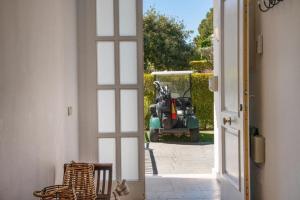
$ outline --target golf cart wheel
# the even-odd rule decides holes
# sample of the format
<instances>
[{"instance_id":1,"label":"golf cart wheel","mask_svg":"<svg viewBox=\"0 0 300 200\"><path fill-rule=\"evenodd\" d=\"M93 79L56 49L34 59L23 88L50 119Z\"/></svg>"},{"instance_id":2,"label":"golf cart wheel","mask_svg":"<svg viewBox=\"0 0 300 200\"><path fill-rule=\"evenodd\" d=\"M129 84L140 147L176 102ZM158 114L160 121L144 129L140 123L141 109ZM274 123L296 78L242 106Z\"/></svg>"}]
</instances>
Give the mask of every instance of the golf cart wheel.
<instances>
[{"instance_id":1,"label":"golf cart wheel","mask_svg":"<svg viewBox=\"0 0 300 200\"><path fill-rule=\"evenodd\" d=\"M194 128L196 129L190 129L190 132L191 142L199 142L200 140L199 128Z\"/></svg>"},{"instance_id":2,"label":"golf cart wheel","mask_svg":"<svg viewBox=\"0 0 300 200\"><path fill-rule=\"evenodd\" d=\"M150 132L150 141L153 142L158 142L159 140L159 133L158 129L151 129Z\"/></svg>"}]
</instances>

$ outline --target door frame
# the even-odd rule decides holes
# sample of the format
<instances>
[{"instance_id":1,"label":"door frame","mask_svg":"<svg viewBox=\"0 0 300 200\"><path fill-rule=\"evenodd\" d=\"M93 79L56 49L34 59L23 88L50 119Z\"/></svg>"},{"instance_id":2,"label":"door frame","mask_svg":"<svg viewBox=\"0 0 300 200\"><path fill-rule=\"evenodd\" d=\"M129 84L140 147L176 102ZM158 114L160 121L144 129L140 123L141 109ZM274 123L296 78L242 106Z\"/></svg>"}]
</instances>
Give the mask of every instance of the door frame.
<instances>
[{"instance_id":1,"label":"door frame","mask_svg":"<svg viewBox=\"0 0 300 200\"><path fill-rule=\"evenodd\" d=\"M215 166L214 170L219 181L222 179L221 174L223 170L222 161L223 152L222 129L221 125L222 123L221 115L222 107L221 103L222 101L222 89L223 85L221 76L223 76L222 66L224 65L223 58L224 42L223 38L224 22L224 0L214 0L214 11L218 10L220 12L214 12L214 39L215 37L214 46L214 75L218 77L218 92L214 93L215 113L215 145ZM249 36L251 35L249 26L251 18L249 13L253 11L250 8L250 0L243 0L243 6L242 4L244 10L243 15L243 49L242 47L243 55L243 79L242 85L243 87L243 102L239 102L243 104L243 139L244 147L243 151L244 157L244 182L245 200L250 200L250 148L249 125L249 67L250 65L249 54L251 50L249 44L250 38Z\"/></svg>"},{"instance_id":2,"label":"door frame","mask_svg":"<svg viewBox=\"0 0 300 200\"><path fill-rule=\"evenodd\" d=\"M92 3L86 3L96 0L78 0L78 48L78 64L79 106L79 153L81 161L94 162L98 160L98 151L97 138L99 137L97 129L97 113L95 108L97 98L96 93L97 88L96 69L96 53L95 41L90 39L95 37L95 33L96 21L94 15L89 12L92 8ZM249 8L250 0L244 0L245 13L244 22L244 44L243 48L244 54L244 71L243 69L244 80L243 85L246 89L244 93L243 103L244 107L244 142L245 146L244 153L246 158L244 162L245 170L245 199L250 199L250 169L249 165L250 160L249 149L249 114L248 110L249 106L249 78L248 80L249 72ZM220 31L214 31L218 41L215 41L215 47L214 51L215 57L214 61L215 65L215 75L220 77L221 56L223 45L222 34L223 22L222 18L223 10L223 0L214 0L214 9L218 8L221 9L220 15L214 15L218 17L217 24L214 20L214 26ZM139 171L140 181L145 181L144 166L144 134L142 131L139 136ZM221 147L221 141L220 137L221 133L220 126L221 118L217 114L215 126L216 133L215 142L216 146ZM222 168L221 163L220 149L215 149L217 153L215 157L215 169L219 179ZM215 93L215 113L220 112L220 106L218 105L221 101L221 90ZM137 34L143 34L143 24L142 20L137 19ZM138 12L143 12L143 4L142 0L137 0L139 9L136 15L141 15ZM138 43L138 51L143 53L143 38ZM138 56L139 60L138 65L140 69L143 64L143 54ZM138 110L140 116L143 117L143 105L139 105ZM138 78L143 80L143 70L139 70L138 74ZM139 98L143 98L142 84L139 90ZM217 88L221 88L222 84L220 80ZM144 126L144 122L140 122L140 127ZM145 191L145 187L143 183L143 191Z\"/></svg>"}]
</instances>

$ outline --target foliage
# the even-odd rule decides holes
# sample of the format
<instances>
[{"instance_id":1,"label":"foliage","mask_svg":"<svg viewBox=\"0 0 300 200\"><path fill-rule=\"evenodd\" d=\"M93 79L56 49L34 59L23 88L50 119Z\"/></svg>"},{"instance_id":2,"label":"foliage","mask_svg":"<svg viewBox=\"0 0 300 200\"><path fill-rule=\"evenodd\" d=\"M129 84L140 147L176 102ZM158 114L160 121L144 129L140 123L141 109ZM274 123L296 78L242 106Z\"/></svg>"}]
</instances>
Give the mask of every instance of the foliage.
<instances>
[{"instance_id":1,"label":"foliage","mask_svg":"<svg viewBox=\"0 0 300 200\"><path fill-rule=\"evenodd\" d=\"M144 123L145 129L149 130L149 125L150 113L149 106L154 103L155 97L155 88L153 84L154 80L154 76L150 74L144 74Z\"/></svg>"},{"instance_id":2,"label":"foliage","mask_svg":"<svg viewBox=\"0 0 300 200\"><path fill-rule=\"evenodd\" d=\"M199 35L194 39L197 47L199 48L210 47L212 46L212 42L213 26L213 9L209 9L211 10L206 14L206 18L202 20L198 28Z\"/></svg>"},{"instance_id":3,"label":"foliage","mask_svg":"<svg viewBox=\"0 0 300 200\"><path fill-rule=\"evenodd\" d=\"M207 70L212 70L213 66L213 47L212 43L213 27L213 9L211 9L207 14L205 19L202 20L199 26L198 30L199 34L194 40L195 43L197 48L197 52L199 56L198 61L194 61L190 63L192 65L192 69L193 69L199 72L204 72Z\"/></svg>"},{"instance_id":4,"label":"foliage","mask_svg":"<svg viewBox=\"0 0 300 200\"><path fill-rule=\"evenodd\" d=\"M192 84L191 92L193 104L195 108L196 115L200 121L200 126L201 130L213 128L213 93L209 91L208 86L208 80L213 74L194 73L191 80ZM149 74L144 74L144 115L145 129L149 129L149 121L150 115L149 106L154 103L155 97L155 87L153 86L154 76Z\"/></svg>"},{"instance_id":5,"label":"foliage","mask_svg":"<svg viewBox=\"0 0 300 200\"><path fill-rule=\"evenodd\" d=\"M198 49L198 51L201 57L201 61L205 61L207 63L206 67L209 69L213 70L213 64L214 60L213 60L214 58L213 53L214 55L213 50L213 46L209 47L202 47Z\"/></svg>"},{"instance_id":6,"label":"foliage","mask_svg":"<svg viewBox=\"0 0 300 200\"><path fill-rule=\"evenodd\" d=\"M200 136L200 141L206 143L214 144L214 132L212 131L209 133L207 133L203 131L201 131Z\"/></svg>"},{"instance_id":7,"label":"foliage","mask_svg":"<svg viewBox=\"0 0 300 200\"><path fill-rule=\"evenodd\" d=\"M200 72L204 72L208 70L212 70L213 68L213 64L210 62L206 60L201 60L197 61L192 61L190 62L191 68L192 69L195 71Z\"/></svg>"},{"instance_id":8,"label":"foliage","mask_svg":"<svg viewBox=\"0 0 300 200\"><path fill-rule=\"evenodd\" d=\"M164 135L159 139L163 142L190 142L190 137L185 136L187 135L182 135L179 137L178 137L174 135ZM199 133L200 141L201 143L210 144L214 144L214 132L212 131L200 131ZM150 142L149 135L150 134L149 131L145 131L144 133L145 137L144 141L145 143L149 143Z\"/></svg>"},{"instance_id":9,"label":"foliage","mask_svg":"<svg viewBox=\"0 0 300 200\"><path fill-rule=\"evenodd\" d=\"M185 95L186 97L190 97L190 82L189 75L174 75L170 76L157 76L156 79L157 80L164 85L167 85L169 89L171 92L171 96L174 98L178 97L176 96L181 96Z\"/></svg>"},{"instance_id":10,"label":"foliage","mask_svg":"<svg viewBox=\"0 0 300 200\"><path fill-rule=\"evenodd\" d=\"M174 18L164 15L158 12L153 8L149 9L144 16L144 68L146 72L150 72L154 70L179 70L186 69L189 65L189 63L194 54L194 48L193 44L188 43L187 40L190 37L191 31L187 31L182 21L179 21Z\"/></svg>"},{"instance_id":11,"label":"foliage","mask_svg":"<svg viewBox=\"0 0 300 200\"><path fill-rule=\"evenodd\" d=\"M208 80L213 75L209 73L205 74L199 73L194 73L196 74L192 74L192 100L195 107L196 116L200 119L200 123L201 129L208 129L213 128L214 103L213 92L209 91L208 86Z\"/></svg>"},{"instance_id":12,"label":"foliage","mask_svg":"<svg viewBox=\"0 0 300 200\"><path fill-rule=\"evenodd\" d=\"M211 63L212 66L213 62L213 46L209 46L211 47L206 47L198 48L198 50L197 50L201 56L202 59L206 60L206 61Z\"/></svg>"}]
</instances>

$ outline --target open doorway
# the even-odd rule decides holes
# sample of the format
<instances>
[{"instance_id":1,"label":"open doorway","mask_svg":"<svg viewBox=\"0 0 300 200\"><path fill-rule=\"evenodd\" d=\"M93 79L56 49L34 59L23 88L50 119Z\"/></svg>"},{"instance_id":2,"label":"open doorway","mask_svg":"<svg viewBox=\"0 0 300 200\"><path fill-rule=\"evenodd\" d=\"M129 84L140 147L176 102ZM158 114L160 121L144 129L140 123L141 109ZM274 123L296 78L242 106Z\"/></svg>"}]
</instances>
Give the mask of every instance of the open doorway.
<instances>
[{"instance_id":1,"label":"open doorway","mask_svg":"<svg viewBox=\"0 0 300 200\"><path fill-rule=\"evenodd\" d=\"M219 187L213 174L215 164L214 151L215 147L214 140L214 95L208 88L208 80L213 74L213 2L209 0L204 1L194 0L185 1L179 0L170 1L152 0L144 0L144 109L145 131L145 158L146 200L165 199L220 199Z\"/></svg>"}]
</instances>

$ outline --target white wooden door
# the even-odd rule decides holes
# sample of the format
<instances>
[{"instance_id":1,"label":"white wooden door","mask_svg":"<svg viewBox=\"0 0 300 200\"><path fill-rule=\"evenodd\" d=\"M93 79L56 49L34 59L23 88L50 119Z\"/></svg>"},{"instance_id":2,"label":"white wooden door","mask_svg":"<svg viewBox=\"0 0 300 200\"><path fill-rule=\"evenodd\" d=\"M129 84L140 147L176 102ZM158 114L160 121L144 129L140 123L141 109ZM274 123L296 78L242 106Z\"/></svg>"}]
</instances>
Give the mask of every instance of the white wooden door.
<instances>
[{"instance_id":1,"label":"white wooden door","mask_svg":"<svg viewBox=\"0 0 300 200\"><path fill-rule=\"evenodd\" d=\"M144 199L144 145L143 90L143 23L142 0L78 0L79 38L79 58L80 63L79 72L80 114L81 148L81 160L90 162L113 163L113 176L114 180L126 179L130 189L130 194L123 199L137 200Z\"/></svg>"},{"instance_id":2,"label":"white wooden door","mask_svg":"<svg viewBox=\"0 0 300 200\"><path fill-rule=\"evenodd\" d=\"M221 200L241 200L248 199L248 161L249 157L248 150L248 133L247 110L248 106L247 95L248 81L247 42L247 0L221 0L220 2L222 43L221 48L221 71L220 69L221 93L220 105L221 111L218 117L221 135L221 155L220 153L221 161Z\"/></svg>"}]
</instances>

